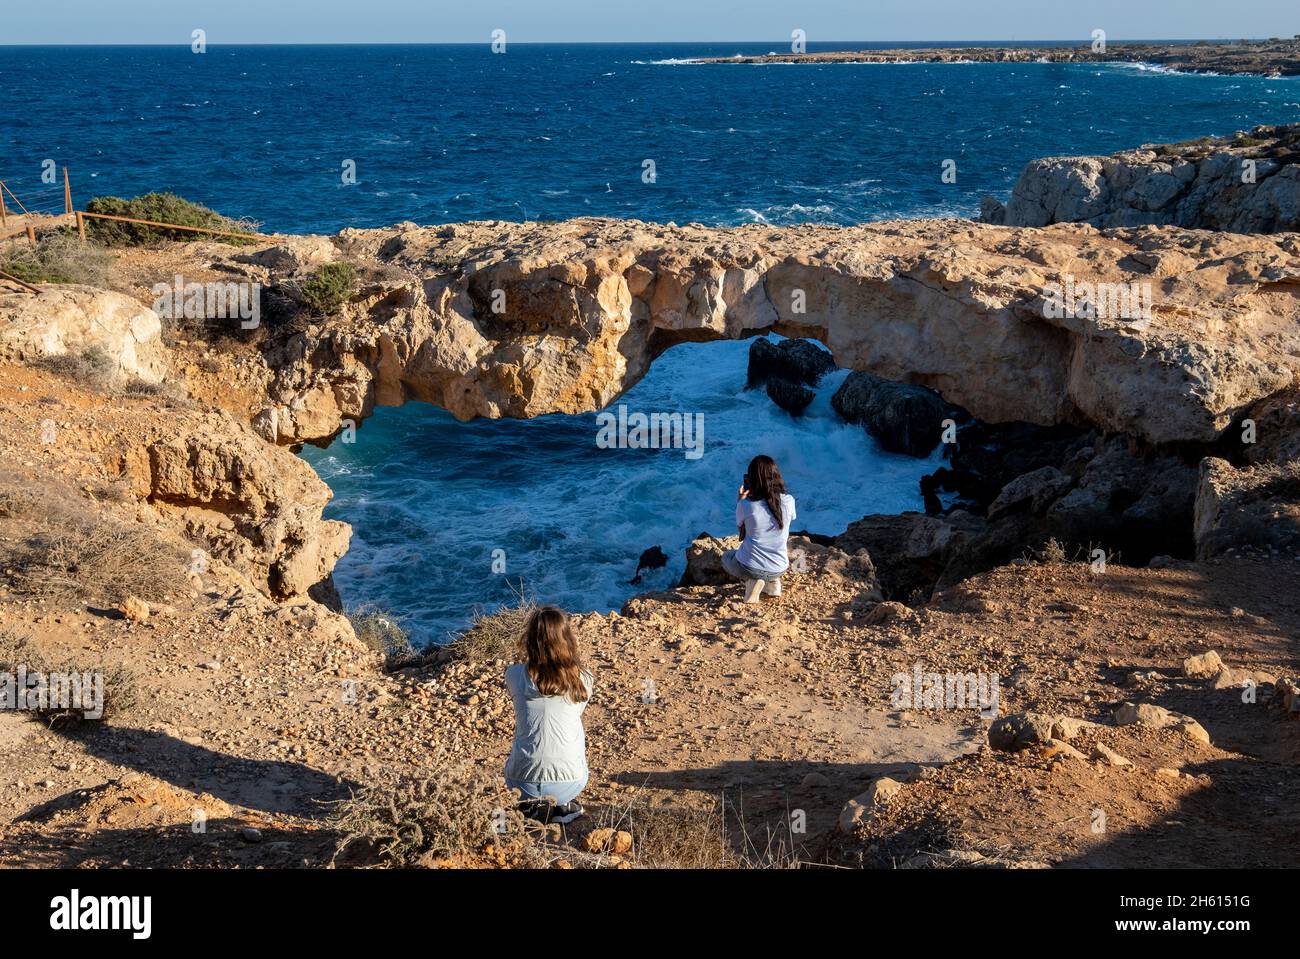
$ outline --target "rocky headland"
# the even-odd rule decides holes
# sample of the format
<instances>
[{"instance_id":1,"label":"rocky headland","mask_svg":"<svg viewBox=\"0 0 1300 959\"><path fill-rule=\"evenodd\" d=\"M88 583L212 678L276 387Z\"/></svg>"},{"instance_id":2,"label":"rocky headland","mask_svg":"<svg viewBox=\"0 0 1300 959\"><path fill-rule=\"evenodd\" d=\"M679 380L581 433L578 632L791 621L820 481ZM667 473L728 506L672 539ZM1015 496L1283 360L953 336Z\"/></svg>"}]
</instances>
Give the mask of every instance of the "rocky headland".
<instances>
[{"instance_id":1,"label":"rocky headland","mask_svg":"<svg viewBox=\"0 0 1300 959\"><path fill-rule=\"evenodd\" d=\"M395 774L433 776L452 759L494 774L509 745L510 716L497 657L445 652L397 663L361 639L329 574L348 546L348 526L321 518L330 492L294 450L360 428L377 406L426 401L465 419L590 411L611 403L672 345L766 333L819 340L850 375L834 406L889 448L920 456L942 442L945 465L925 481L926 513L865 517L845 530L805 530L796 543L806 561L779 599L748 607L717 576L721 539L692 543L681 589L636 598L620 613L579 617L600 691L589 713L593 817L573 836L547 836L549 864L664 865L627 849L612 855L586 829L705 813L723 796L744 798L745 831L770 829L795 805L807 812L807 832L787 832L784 849L800 859L874 865L1184 864L1219 852L1241 865L1243 829L1289 842L1277 824L1300 817L1294 779L1300 610L1300 235L1162 224L1101 228L1081 221L1019 227L957 220L775 229L586 219L544 224L492 222L345 231L334 237L271 236L250 246L173 242L119 252L110 289L63 284L0 295L0 611L5 639L45 657L133 670L145 700L101 725L69 730L0 711L0 747L13 780L0 785L0 862L8 864L330 864L338 829L320 805ZM996 716L891 700L896 676L917 666L946 673L997 673L1004 681ZM742 376L795 415L829 362L815 346L759 341ZM260 290L260 322L156 314L154 284L250 283ZM1149 288L1149 312L1055 307L1052 288L1071 283ZM345 264L355 281L334 309L306 310L302 291L329 264ZM1274 805L1220 818L1244 788L1276 796ZM1161 824L1177 813L1190 842L1160 843ZM1111 832L1090 830L1089 813L1110 809ZM499 848L475 851L473 861L510 862ZM192 830L193 808L206 809L208 832Z\"/></svg>"},{"instance_id":2,"label":"rocky headland","mask_svg":"<svg viewBox=\"0 0 1300 959\"><path fill-rule=\"evenodd\" d=\"M951 47L773 53L763 55L701 58L695 62L717 64L814 63L1127 63L1154 65L1173 71L1272 76L1291 76L1300 74L1300 40L1275 38L1267 40L1243 40L1225 43L1200 42L1175 44L1107 43L1103 49L1094 49L1091 44L1026 47Z\"/></svg>"},{"instance_id":3,"label":"rocky headland","mask_svg":"<svg viewBox=\"0 0 1300 959\"><path fill-rule=\"evenodd\" d=\"M1150 145L1104 157L1052 157L1033 161L1024 168L1006 205L988 196L982 202L982 221L1015 226L1042 226L1062 222L1087 223L1098 228L1162 225L1252 233L1295 232L1300 229L1300 125L1260 127L1226 137L1205 137L1181 143Z\"/></svg>"}]
</instances>

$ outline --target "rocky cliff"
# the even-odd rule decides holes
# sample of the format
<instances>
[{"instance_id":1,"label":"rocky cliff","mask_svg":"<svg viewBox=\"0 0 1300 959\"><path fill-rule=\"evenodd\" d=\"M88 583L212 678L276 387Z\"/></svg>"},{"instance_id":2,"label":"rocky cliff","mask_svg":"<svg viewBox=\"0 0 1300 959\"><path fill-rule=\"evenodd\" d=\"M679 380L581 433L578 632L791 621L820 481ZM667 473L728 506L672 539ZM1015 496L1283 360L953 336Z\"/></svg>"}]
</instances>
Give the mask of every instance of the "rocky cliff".
<instances>
[{"instance_id":1,"label":"rocky cliff","mask_svg":"<svg viewBox=\"0 0 1300 959\"><path fill-rule=\"evenodd\" d=\"M1086 223L1100 228L1163 225L1252 233L1300 231L1300 125L1258 128L1228 137L1201 139L1174 144L1152 145L1107 156L1052 157L1033 161L1024 168L1005 206L990 196L983 200L980 219L988 223L1037 227L1060 222Z\"/></svg>"},{"instance_id":2,"label":"rocky cliff","mask_svg":"<svg viewBox=\"0 0 1300 959\"><path fill-rule=\"evenodd\" d=\"M817 338L829 347L838 365L933 389L985 421L1082 422L1158 444L1215 441L1249 405L1288 386L1297 374L1300 238L1145 228L1103 233L1078 225L1021 231L954 220L886 223L850 228L710 228L605 220L576 220L553 224L481 223L344 232L335 241L338 254L361 268L364 286L339 315L276 333L263 354L269 381L265 404L253 418L254 429L281 444L327 441L348 420L358 422L378 406L418 400L442 406L461 418L573 413L602 408L639 379L657 354L677 343L749 336L768 331ZM1054 309L1052 290L1074 282L1113 288L1145 287L1152 307L1147 317L1079 304ZM294 267L296 241L286 241L273 259L217 252L217 266L274 288L293 283L306 267Z\"/></svg>"}]
</instances>

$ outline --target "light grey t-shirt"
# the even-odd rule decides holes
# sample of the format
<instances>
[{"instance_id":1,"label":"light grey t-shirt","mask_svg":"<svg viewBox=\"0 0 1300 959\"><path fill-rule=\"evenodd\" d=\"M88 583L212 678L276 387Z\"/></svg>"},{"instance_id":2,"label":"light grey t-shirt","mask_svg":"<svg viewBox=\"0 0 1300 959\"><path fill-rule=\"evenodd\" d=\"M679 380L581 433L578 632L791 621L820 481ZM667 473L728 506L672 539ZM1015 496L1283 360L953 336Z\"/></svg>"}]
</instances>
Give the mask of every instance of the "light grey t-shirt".
<instances>
[{"instance_id":1,"label":"light grey t-shirt","mask_svg":"<svg viewBox=\"0 0 1300 959\"><path fill-rule=\"evenodd\" d=\"M784 573L789 565L786 546L791 523L796 518L795 501L790 494L781 494L782 525L778 527L771 511L765 502L746 499L738 500L736 510L736 523L745 528L745 536L736 556L737 561L755 571L771 573Z\"/></svg>"},{"instance_id":2,"label":"light grey t-shirt","mask_svg":"<svg viewBox=\"0 0 1300 959\"><path fill-rule=\"evenodd\" d=\"M523 663L518 663L506 668L505 681L513 701L516 724L512 749L504 770L505 778L521 782L538 783L575 781L584 778L588 772L585 754L585 733L581 718L586 702L574 703L564 696L546 696L540 693ZM592 676L583 670L582 679L590 697L593 686Z\"/></svg>"}]
</instances>

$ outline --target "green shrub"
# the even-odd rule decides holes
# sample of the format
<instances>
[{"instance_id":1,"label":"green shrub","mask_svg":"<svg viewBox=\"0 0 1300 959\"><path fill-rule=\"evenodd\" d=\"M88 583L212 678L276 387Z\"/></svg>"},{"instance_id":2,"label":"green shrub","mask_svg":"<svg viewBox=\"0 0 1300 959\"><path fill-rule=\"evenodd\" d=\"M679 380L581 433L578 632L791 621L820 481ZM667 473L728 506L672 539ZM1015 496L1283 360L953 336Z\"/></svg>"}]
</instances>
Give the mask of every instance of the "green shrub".
<instances>
[{"instance_id":1,"label":"green shrub","mask_svg":"<svg viewBox=\"0 0 1300 959\"><path fill-rule=\"evenodd\" d=\"M206 207L170 193L151 193L131 199L109 196L93 198L87 205L86 212L148 220L186 226L237 232L251 232L257 224L233 220ZM151 244L166 240L192 240L205 238L204 234L91 218L86 218L87 235L109 246L130 246ZM218 236L209 238L241 246L253 241Z\"/></svg>"},{"instance_id":2,"label":"green shrub","mask_svg":"<svg viewBox=\"0 0 1300 959\"><path fill-rule=\"evenodd\" d=\"M357 637L366 647L383 656L385 669L397 669L417 661L420 657L411 644L407 633L392 614L373 606L355 608L348 616Z\"/></svg>"},{"instance_id":3,"label":"green shrub","mask_svg":"<svg viewBox=\"0 0 1300 959\"><path fill-rule=\"evenodd\" d=\"M107 286L114 257L108 250L96 243L82 243L74 234L61 231L45 235L36 247L23 243L12 243L0 253L0 270L32 284L52 283L83 284L93 286Z\"/></svg>"},{"instance_id":4,"label":"green shrub","mask_svg":"<svg viewBox=\"0 0 1300 959\"><path fill-rule=\"evenodd\" d=\"M351 297L356 278L356 271L349 263L337 262L323 265L311 274L301 285L301 292L305 301L315 314L323 316L337 313Z\"/></svg>"}]
</instances>

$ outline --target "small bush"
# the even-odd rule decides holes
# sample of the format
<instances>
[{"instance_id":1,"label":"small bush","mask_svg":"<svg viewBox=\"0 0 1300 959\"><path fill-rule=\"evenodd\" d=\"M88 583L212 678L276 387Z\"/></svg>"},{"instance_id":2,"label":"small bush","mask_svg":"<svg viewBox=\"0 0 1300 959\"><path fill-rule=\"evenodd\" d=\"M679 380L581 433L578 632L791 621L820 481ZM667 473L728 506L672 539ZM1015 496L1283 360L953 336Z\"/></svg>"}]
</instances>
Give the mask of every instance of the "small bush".
<instances>
[{"instance_id":1,"label":"small bush","mask_svg":"<svg viewBox=\"0 0 1300 959\"><path fill-rule=\"evenodd\" d=\"M491 612L478 611L473 617L470 627L450 643L448 647L454 658L473 663L486 663L503 659L510 663L516 661L518 644L527 624L528 619L537 606L533 601L520 597L515 604L502 606Z\"/></svg>"},{"instance_id":2,"label":"small bush","mask_svg":"<svg viewBox=\"0 0 1300 959\"><path fill-rule=\"evenodd\" d=\"M323 316L337 313L351 297L356 278L356 271L350 264L343 262L324 264L313 272L301 285L301 293L306 303L315 314Z\"/></svg>"},{"instance_id":3,"label":"small bush","mask_svg":"<svg viewBox=\"0 0 1300 959\"><path fill-rule=\"evenodd\" d=\"M80 284L103 287L109 284L114 255L97 243L83 243L74 235L61 231L48 234L34 247L24 243L12 243L0 255L0 270L32 284Z\"/></svg>"},{"instance_id":4,"label":"small bush","mask_svg":"<svg viewBox=\"0 0 1300 959\"><path fill-rule=\"evenodd\" d=\"M237 232L254 232L256 224L230 219L206 207L170 193L150 193L131 199L109 196L93 198L87 205L86 212L148 220L186 226ZM192 240L205 238L204 234L92 218L86 218L87 235L108 246L140 246L167 240ZM255 241L213 236L208 238L236 245L244 245Z\"/></svg>"},{"instance_id":5,"label":"small bush","mask_svg":"<svg viewBox=\"0 0 1300 959\"><path fill-rule=\"evenodd\" d=\"M344 853L369 855L383 865L395 867L431 866L490 854L501 865L518 865L529 855L533 840L523 816L516 810L517 797L505 787L504 780L466 762L449 762L441 755L430 764L434 771L427 776L402 776L395 782L376 782L365 785L339 806L333 824L339 835L335 859Z\"/></svg>"},{"instance_id":6,"label":"small bush","mask_svg":"<svg viewBox=\"0 0 1300 959\"><path fill-rule=\"evenodd\" d=\"M72 380L89 389L100 392L112 392L121 385L121 373L116 362L102 347L92 346L78 353L67 353L43 357L31 364L55 374Z\"/></svg>"},{"instance_id":7,"label":"small bush","mask_svg":"<svg viewBox=\"0 0 1300 959\"><path fill-rule=\"evenodd\" d=\"M64 708L52 703L46 708L26 712L34 718L38 717L53 725L74 725L88 721L100 721L126 714L140 701L138 681L132 670L120 665L90 664L51 660L40 653L28 639L10 630L0 629L0 673L16 674L20 666L25 668L29 676L34 673L71 675L100 674L103 682L102 714L95 720L87 720L84 707Z\"/></svg>"},{"instance_id":8,"label":"small bush","mask_svg":"<svg viewBox=\"0 0 1300 959\"><path fill-rule=\"evenodd\" d=\"M413 647L406 632L392 614L375 607L360 607L347 615L358 639L371 650L383 656L385 669L397 669L417 661L420 657Z\"/></svg>"},{"instance_id":9,"label":"small bush","mask_svg":"<svg viewBox=\"0 0 1300 959\"><path fill-rule=\"evenodd\" d=\"M21 490L5 489L0 489L0 518L11 518L23 515L31 508L33 498L30 493Z\"/></svg>"},{"instance_id":10,"label":"small bush","mask_svg":"<svg viewBox=\"0 0 1300 959\"><path fill-rule=\"evenodd\" d=\"M106 522L88 524L66 523L55 531L30 535L18 548L14 564L4 571L13 589L27 594L60 597L72 596L91 601L121 603L132 595L145 599L165 599L178 593L184 588L188 559L180 550L169 547L145 530Z\"/></svg>"},{"instance_id":11,"label":"small bush","mask_svg":"<svg viewBox=\"0 0 1300 959\"><path fill-rule=\"evenodd\" d=\"M1064 563L1069 559L1065 547L1053 537L1047 540L1035 553L1034 557L1038 562L1046 564L1059 564Z\"/></svg>"}]
</instances>

